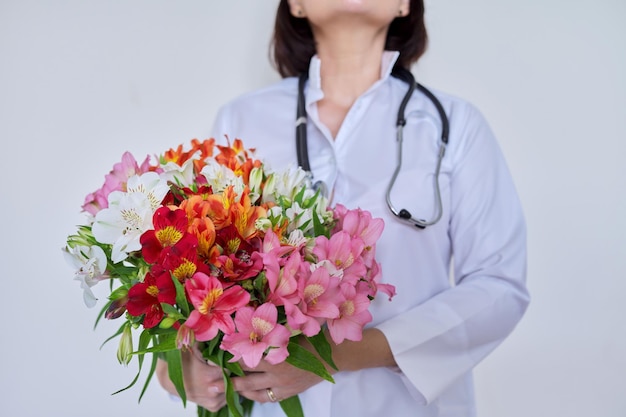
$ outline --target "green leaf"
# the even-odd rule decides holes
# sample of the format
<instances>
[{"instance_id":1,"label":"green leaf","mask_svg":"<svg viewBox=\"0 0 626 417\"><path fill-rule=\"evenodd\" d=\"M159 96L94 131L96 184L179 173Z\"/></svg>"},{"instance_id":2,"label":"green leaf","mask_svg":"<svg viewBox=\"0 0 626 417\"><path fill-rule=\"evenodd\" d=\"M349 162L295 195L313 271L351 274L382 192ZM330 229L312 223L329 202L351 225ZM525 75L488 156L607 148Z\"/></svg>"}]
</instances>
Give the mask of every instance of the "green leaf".
<instances>
[{"instance_id":1,"label":"green leaf","mask_svg":"<svg viewBox=\"0 0 626 417\"><path fill-rule=\"evenodd\" d=\"M303 201L305 193L307 190L307 188L306 187L302 187L299 191L294 197L293 200L298 203L302 208L303 206Z\"/></svg>"},{"instance_id":2,"label":"green leaf","mask_svg":"<svg viewBox=\"0 0 626 417\"><path fill-rule=\"evenodd\" d=\"M124 286L121 286L112 291L113 292L109 295L108 299L112 301L125 297L128 295L128 288Z\"/></svg>"},{"instance_id":3,"label":"green leaf","mask_svg":"<svg viewBox=\"0 0 626 417\"><path fill-rule=\"evenodd\" d=\"M253 284L255 289L256 289L259 293L264 294L267 287L267 280L265 271L261 271L254 280Z\"/></svg>"},{"instance_id":4,"label":"green leaf","mask_svg":"<svg viewBox=\"0 0 626 417\"><path fill-rule=\"evenodd\" d=\"M184 384L182 365L182 354L180 350L176 349L165 352L165 359L168 365L168 375L170 379L174 385L178 394L182 401L185 407L187 399Z\"/></svg>"},{"instance_id":5,"label":"green leaf","mask_svg":"<svg viewBox=\"0 0 626 417\"><path fill-rule=\"evenodd\" d=\"M327 228L326 228L321 220L318 215L317 210L314 209L312 212L313 222L313 227L315 236L324 236L329 237Z\"/></svg>"},{"instance_id":6,"label":"green leaf","mask_svg":"<svg viewBox=\"0 0 626 417\"><path fill-rule=\"evenodd\" d=\"M338 369L332 358L332 350L331 346L323 332L318 333L318 334L311 337L306 337L306 338L323 360L330 365L333 369L338 370Z\"/></svg>"},{"instance_id":7,"label":"green leaf","mask_svg":"<svg viewBox=\"0 0 626 417\"><path fill-rule=\"evenodd\" d=\"M100 311L98 315L94 324L94 330L96 329L99 322L105 314L109 307L112 303L112 301L108 301Z\"/></svg>"},{"instance_id":8,"label":"green leaf","mask_svg":"<svg viewBox=\"0 0 626 417\"><path fill-rule=\"evenodd\" d=\"M152 340L152 337L148 330L144 329L140 335L139 339L138 348L140 350L145 350L149 345ZM139 355L139 360L140 368L143 362L144 354L140 354L142 355Z\"/></svg>"},{"instance_id":9,"label":"green leaf","mask_svg":"<svg viewBox=\"0 0 626 417\"><path fill-rule=\"evenodd\" d=\"M214 363L218 365L219 358L216 357L218 351L217 349L222 339L221 334L223 333L219 332L218 335L209 341L203 343L204 347L201 350L205 359L210 360Z\"/></svg>"},{"instance_id":10,"label":"green leaf","mask_svg":"<svg viewBox=\"0 0 626 417\"><path fill-rule=\"evenodd\" d=\"M334 379L326 369L323 364L315 355L304 348L297 343L292 341L289 342L288 347L289 356L285 360L292 365L304 370L309 371L321 377L326 380L334 383Z\"/></svg>"},{"instance_id":11,"label":"green leaf","mask_svg":"<svg viewBox=\"0 0 626 417\"><path fill-rule=\"evenodd\" d=\"M173 305L166 303L160 303L161 306L163 310L166 315L173 318L180 319L184 318L184 317Z\"/></svg>"},{"instance_id":12,"label":"green leaf","mask_svg":"<svg viewBox=\"0 0 626 417\"><path fill-rule=\"evenodd\" d=\"M225 363L224 367L230 371L232 373L238 376L245 376L245 373L238 362L233 362L225 361Z\"/></svg>"},{"instance_id":13,"label":"green leaf","mask_svg":"<svg viewBox=\"0 0 626 417\"><path fill-rule=\"evenodd\" d=\"M287 417L304 417L304 415L299 397L295 395L279 402L280 405Z\"/></svg>"},{"instance_id":14,"label":"green leaf","mask_svg":"<svg viewBox=\"0 0 626 417\"><path fill-rule=\"evenodd\" d=\"M198 406L198 417L229 417L229 411L227 406L225 406L218 411L216 412L212 412L203 408L204 407Z\"/></svg>"},{"instance_id":15,"label":"green leaf","mask_svg":"<svg viewBox=\"0 0 626 417\"><path fill-rule=\"evenodd\" d=\"M152 357L152 362L147 376L143 387L139 397L138 402L140 402L145 393L146 392L150 382L155 372L158 360L157 354L153 354Z\"/></svg>"},{"instance_id":16,"label":"green leaf","mask_svg":"<svg viewBox=\"0 0 626 417\"><path fill-rule=\"evenodd\" d=\"M241 405L240 400L239 394L235 391L231 380L225 367L224 351L220 350L219 355L219 364L222 368L225 387L225 391L227 404L229 411L231 417L243 417L243 409Z\"/></svg>"},{"instance_id":17,"label":"green leaf","mask_svg":"<svg viewBox=\"0 0 626 417\"><path fill-rule=\"evenodd\" d=\"M152 347L132 352L132 355L142 355L148 353L167 352L175 350L178 350L176 344L175 338L167 338L164 342L160 342L156 345Z\"/></svg>"},{"instance_id":18,"label":"green leaf","mask_svg":"<svg viewBox=\"0 0 626 417\"><path fill-rule=\"evenodd\" d=\"M148 353L164 352L172 350L178 350L176 344L176 332L171 331L167 333L156 336L155 337L154 333L155 328L151 328L153 329L146 330L153 338L153 346L149 348L145 347L148 345L146 345L131 354L136 355L140 355Z\"/></svg>"},{"instance_id":19,"label":"green leaf","mask_svg":"<svg viewBox=\"0 0 626 417\"><path fill-rule=\"evenodd\" d=\"M174 283L176 290L176 303L181 310L183 315L186 317L189 316L190 310L185 291L183 284L178 280L175 276L171 275L171 278Z\"/></svg>"},{"instance_id":20,"label":"green leaf","mask_svg":"<svg viewBox=\"0 0 626 417\"><path fill-rule=\"evenodd\" d=\"M112 393L111 395L115 395L129 389L130 388L135 385L139 377L141 369L139 369L133 380L132 380L130 384L123 388L119 390Z\"/></svg>"},{"instance_id":21,"label":"green leaf","mask_svg":"<svg viewBox=\"0 0 626 417\"><path fill-rule=\"evenodd\" d=\"M244 411L244 416L250 416L254 405L254 401L251 400L246 398L242 398L241 403L242 403L242 407Z\"/></svg>"}]
</instances>

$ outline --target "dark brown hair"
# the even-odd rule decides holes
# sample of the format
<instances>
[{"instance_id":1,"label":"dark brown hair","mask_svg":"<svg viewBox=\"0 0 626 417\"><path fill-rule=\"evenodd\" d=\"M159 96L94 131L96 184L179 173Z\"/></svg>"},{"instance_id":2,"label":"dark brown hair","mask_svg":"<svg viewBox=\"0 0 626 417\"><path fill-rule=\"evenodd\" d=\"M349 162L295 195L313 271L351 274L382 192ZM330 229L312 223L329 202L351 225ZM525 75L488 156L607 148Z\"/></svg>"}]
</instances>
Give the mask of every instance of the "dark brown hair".
<instances>
[{"instance_id":1,"label":"dark brown hair","mask_svg":"<svg viewBox=\"0 0 626 417\"><path fill-rule=\"evenodd\" d=\"M274 66L282 77L296 76L308 70L310 59L316 52L315 44L312 31L307 19L292 17L287 0L281 0L277 11L274 31L271 48L271 52ZM420 58L426 49L427 43L427 34L424 19L424 5L423 0L410 0L410 12L408 16L395 18L390 25L384 49L400 51L400 55L396 64L407 69Z\"/></svg>"}]
</instances>

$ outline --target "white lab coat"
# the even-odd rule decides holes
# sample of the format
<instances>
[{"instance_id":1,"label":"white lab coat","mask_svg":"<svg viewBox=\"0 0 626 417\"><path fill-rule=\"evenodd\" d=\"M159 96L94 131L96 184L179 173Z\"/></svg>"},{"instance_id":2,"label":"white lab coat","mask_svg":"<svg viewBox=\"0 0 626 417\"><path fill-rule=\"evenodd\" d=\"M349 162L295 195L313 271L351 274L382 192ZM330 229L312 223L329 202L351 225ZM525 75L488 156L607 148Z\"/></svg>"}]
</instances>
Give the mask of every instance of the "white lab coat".
<instances>
[{"instance_id":1,"label":"white lab coat","mask_svg":"<svg viewBox=\"0 0 626 417\"><path fill-rule=\"evenodd\" d=\"M316 56L311 60L306 96L308 116L308 152L315 179L325 181L334 192L333 203L341 203L350 208L360 207L385 220L385 229L377 247L377 258L382 264L384 281L397 286L397 296L390 302L383 293L372 304L373 323L386 336L398 365L397 369L379 368L335 374L336 384L322 382L300 395L306 417L362 417L373 416L466 417L475 415L471 370L511 332L522 316L530 300L525 285L526 263L525 223L513 182L494 136L480 113L469 103L436 91L450 120L450 137L440 176L444 215L436 225L420 230L402 223L391 214L386 205L385 193L396 164L396 139L395 123L398 106L407 88L407 84L389 75L398 53L385 51L381 68L381 79L358 99L348 113L335 139L318 119L315 103L323 97L320 80L320 61ZM295 130L297 79L292 77L234 100L220 109L212 135L220 141L226 135L243 140L245 146L257 148L257 155L276 170L296 163ZM440 136L440 120L431 102L421 92L415 92L407 106L407 124L404 131L403 167L391 194L393 204L398 208L407 208L416 218L431 219L434 213L433 177ZM256 405L253 415L259 417L283 415L278 404Z\"/></svg>"}]
</instances>

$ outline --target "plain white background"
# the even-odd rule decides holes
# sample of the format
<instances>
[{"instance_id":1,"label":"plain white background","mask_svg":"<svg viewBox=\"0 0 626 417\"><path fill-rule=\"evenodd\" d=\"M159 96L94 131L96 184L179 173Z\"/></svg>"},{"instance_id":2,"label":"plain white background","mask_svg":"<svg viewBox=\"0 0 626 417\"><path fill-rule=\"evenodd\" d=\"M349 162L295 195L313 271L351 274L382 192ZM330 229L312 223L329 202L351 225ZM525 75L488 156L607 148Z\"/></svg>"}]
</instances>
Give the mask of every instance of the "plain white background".
<instances>
[{"instance_id":1,"label":"plain white background","mask_svg":"<svg viewBox=\"0 0 626 417\"><path fill-rule=\"evenodd\" d=\"M1 269L0 411L3 416L43 416L74 417L195 415L193 407L183 411L155 385L137 406L138 389L110 396L134 377L135 367L123 368L115 359L116 343L98 349L119 323L105 323L92 331L97 309L89 310L83 304L79 288L60 253L66 237L83 218L78 211L85 194L101 186L105 174L127 149L140 158L208 134L217 108L228 99L279 79L268 63L267 54L276 0L186 1L0 0L0 133L2 156L0 265ZM527 314L512 336L475 371L480 417L587 416L620 417L625 416L626 335L624 297L626 290L626 52L626 3L621 0L527 0L523 2L495 0L427 0L427 20L431 40L429 50L414 71L423 84L469 99L485 113L502 144L524 205L529 229L529 285L534 298Z\"/></svg>"}]
</instances>

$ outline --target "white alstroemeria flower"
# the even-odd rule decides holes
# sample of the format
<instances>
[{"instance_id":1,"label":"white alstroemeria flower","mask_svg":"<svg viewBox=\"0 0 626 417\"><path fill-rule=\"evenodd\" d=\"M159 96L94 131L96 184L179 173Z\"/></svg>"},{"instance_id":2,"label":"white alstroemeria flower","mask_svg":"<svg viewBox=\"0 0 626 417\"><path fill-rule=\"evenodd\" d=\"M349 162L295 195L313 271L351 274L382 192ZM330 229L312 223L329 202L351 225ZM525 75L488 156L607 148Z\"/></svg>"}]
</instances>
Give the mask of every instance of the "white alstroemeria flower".
<instances>
[{"instance_id":1,"label":"white alstroemeria flower","mask_svg":"<svg viewBox=\"0 0 626 417\"><path fill-rule=\"evenodd\" d=\"M254 167L250 172L249 179L249 186L250 192L249 196L252 204L256 202L260 196L262 191L261 189L261 185L263 177L263 169L258 167Z\"/></svg>"},{"instance_id":2,"label":"white alstroemeria flower","mask_svg":"<svg viewBox=\"0 0 626 417\"><path fill-rule=\"evenodd\" d=\"M141 249L140 237L144 232L153 228L152 218L154 213L161 203L169 189L166 182L153 171L139 176L134 176L129 179L127 185L127 192L116 191L109 194L109 207L97 213L92 228L93 235L99 242L113 245L111 257L114 263L120 262L127 258L129 253Z\"/></svg>"},{"instance_id":3,"label":"white alstroemeria flower","mask_svg":"<svg viewBox=\"0 0 626 417\"><path fill-rule=\"evenodd\" d=\"M169 187L166 180L158 174L154 172L148 172L141 175L136 175L128 179L126 193L137 193L144 194L148 199L153 212L158 208L169 190ZM110 205L114 203L112 200L111 195L109 195L109 203Z\"/></svg>"},{"instance_id":4,"label":"white alstroemeria flower","mask_svg":"<svg viewBox=\"0 0 626 417\"><path fill-rule=\"evenodd\" d=\"M289 220L289 224L287 230L289 233L296 229L300 229L306 224L308 225L301 231L306 232L313 228L312 215L312 211L309 209L302 208L297 202L293 202L292 206L286 210L285 214Z\"/></svg>"},{"instance_id":5,"label":"white alstroemeria flower","mask_svg":"<svg viewBox=\"0 0 626 417\"><path fill-rule=\"evenodd\" d=\"M163 170L163 172L159 174L162 179L176 184L182 187L191 187L195 182L194 167L193 160L189 159L181 166L174 162L170 161L160 166Z\"/></svg>"},{"instance_id":6,"label":"white alstroemeria flower","mask_svg":"<svg viewBox=\"0 0 626 417\"><path fill-rule=\"evenodd\" d=\"M321 261L317 263L311 263L310 267L310 271L313 272L319 268L325 268L328 272L331 277L336 277L342 280L344 271L340 268L337 268L335 264L330 261L326 259Z\"/></svg>"},{"instance_id":7,"label":"white alstroemeria flower","mask_svg":"<svg viewBox=\"0 0 626 417\"><path fill-rule=\"evenodd\" d=\"M290 199L306 184L307 178L305 171L298 167L291 165L284 171L282 172L275 173L275 188L274 195L279 196L281 195L286 196Z\"/></svg>"},{"instance_id":8,"label":"white alstroemeria flower","mask_svg":"<svg viewBox=\"0 0 626 417\"><path fill-rule=\"evenodd\" d=\"M87 307L91 308L95 306L97 299L90 288L95 286L98 282L109 277L106 272L107 264L107 258L102 248L98 246L75 246L74 248L66 247L63 250L66 261L76 269L75 276L75 280L79 281L83 290L83 295L84 301Z\"/></svg>"},{"instance_id":9,"label":"white alstroemeria flower","mask_svg":"<svg viewBox=\"0 0 626 417\"><path fill-rule=\"evenodd\" d=\"M290 245L298 248L304 245L308 242L308 240L300 229L296 229L291 232L288 237L287 242Z\"/></svg>"},{"instance_id":10,"label":"white alstroemeria flower","mask_svg":"<svg viewBox=\"0 0 626 417\"><path fill-rule=\"evenodd\" d=\"M279 206L272 206L267 212L268 219L269 218L277 218L282 217L282 208Z\"/></svg>"},{"instance_id":11,"label":"white alstroemeria flower","mask_svg":"<svg viewBox=\"0 0 626 417\"><path fill-rule=\"evenodd\" d=\"M201 174L206 178L208 185L211 186L214 193L222 193L227 187L232 185L237 196L239 196L243 193L244 185L242 178L235 175L233 171L227 167L220 164L211 158L202 169Z\"/></svg>"}]
</instances>

